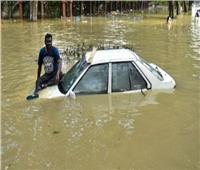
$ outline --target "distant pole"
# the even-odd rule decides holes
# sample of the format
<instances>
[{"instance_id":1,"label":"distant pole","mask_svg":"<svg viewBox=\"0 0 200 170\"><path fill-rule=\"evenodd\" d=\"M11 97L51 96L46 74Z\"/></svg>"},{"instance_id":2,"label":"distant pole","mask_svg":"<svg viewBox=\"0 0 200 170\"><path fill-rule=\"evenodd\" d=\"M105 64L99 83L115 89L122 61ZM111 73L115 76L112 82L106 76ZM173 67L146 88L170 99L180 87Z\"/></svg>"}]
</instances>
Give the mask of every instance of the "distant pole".
<instances>
[{"instance_id":1,"label":"distant pole","mask_svg":"<svg viewBox=\"0 0 200 170\"><path fill-rule=\"evenodd\" d=\"M112 0L110 3L110 10L112 13Z\"/></svg>"},{"instance_id":2,"label":"distant pole","mask_svg":"<svg viewBox=\"0 0 200 170\"><path fill-rule=\"evenodd\" d=\"M93 14L96 15L96 1L94 1L93 8Z\"/></svg>"},{"instance_id":3,"label":"distant pole","mask_svg":"<svg viewBox=\"0 0 200 170\"><path fill-rule=\"evenodd\" d=\"M179 15L179 2L177 1L175 1L176 9L176 15Z\"/></svg>"},{"instance_id":4,"label":"distant pole","mask_svg":"<svg viewBox=\"0 0 200 170\"><path fill-rule=\"evenodd\" d=\"M73 15L72 6L73 0L70 0L70 15L71 19Z\"/></svg>"},{"instance_id":5,"label":"distant pole","mask_svg":"<svg viewBox=\"0 0 200 170\"><path fill-rule=\"evenodd\" d=\"M183 11L186 12L187 12L187 8L186 1L183 1Z\"/></svg>"},{"instance_id":6,"label":"distant pole","mask_svg":"<svg viewBox=\"0 0 200 170\"><path fill-rule=\"evenodd\" d=\"M65 17L66 17L66 1L64 0L62 0L62 16Z\"/></svg>"},{"instance_id":7,"label":"distant pole","mask_svg":"<svg viewBox=\"0 0 200 170\"><path fill-rule=\"evenodd\" d=\"M146 8L146 1L144 1L143 4L143 10L147 9Z\"/></svg>"},{"instance_id":8,"label":"distant pole","mask_svg":"<svg viewBox=\"0 0 200 170\"><path fill-rule=\"evenodd\" d=\"M131 8L133 11L133 1L131 1Z\"/></svg>"},{"instance_id":9,"label":"distant pole","mask_svg":"<svg viewBox=\"0 0 200 170\"><path fill-rule=\"evenodd\" d=\"M66 17L70 16L69 15L69 8L68 10L69 6L69 1L66 1Z\"/></svg>"},{"instance_id":10,"label":"distant pole","mask_svg":"<svg viewBox=\"0 0 200 170\"><path fill-rule=\"evenodd\" d=\"M188 6L189 4L188 9L190 12L192 7L193 1L189 1L189 2Z\"/></svg>"},{"instance_id":11,"label":"distant pole","mask_svg":"<svg viewBox=\"0 0 200 170\"><path fill-rule=\"evenodd\" d=\"M80 7L81 5L80 17L83 13L83 0L81 0L81 4Z\"/></svg>"},{"instance_id":12,"label":"distant pole","mask_svg":"<svg viewBox=\"0 0 200 170\"><path fill-rule=\"evenodd\" d=\"M90 17L92 14L92 1L90 1Z\"/></svg>"},{"instance_id":13,"label":"distant pole","mask_svg":"<svg viewBox=\"0 0 200 170\"><path fill-rule=\"evenodd\" d=\"M41 18L45 17L44 16L44 3L45 2L41 1Z\"/></svg>"},{"instance_id":14,"label":"distant pole","mask_svg":"<svg viewBox=\"0 0 200 170\"><path fill-rule=\"evenodd\" d=\"M105 16L107 13L107 2L105 0Z\"/></svg>"},{"instance_id":15,"label":"distant pole","mask_svg":"<svg viewBox=\"0 0 200 170\"><path fill-rule=\"evenodd\" d=\"M122 14L122 1L120 1L120 11Z\"/></svg>"},{"instance_id":16,"label":"distant pole","mask_svg":"<svg viewBox=\"0 0 200 170\"><path fill-rule=\"evenodd\" d=\"M168 5L169 15L169 18L170 16L173 20L174 16L174 11L173 7L174 9L173 2L172 1L168 1Z\"/></svg>"},{"instance_id":17,"label":"distant pole","mask_svg":"<svg viewBox=\"0 0 200 170\"><path fill-rule=\"evenodd\" d=\"M99 2L97 0L97 15L99 15Z\"/></svg>"},{"instance_id":18,"label":"distant pole","mask_svg":"<svg viewBox=\"0 0 200 170\"><path fill-rule=\"evenodd\" d=\"M19 2L19 15L20 19L23 19L23 1L21 0Z\"/></svg>"},{"instance_id":19,"label":"distant pole","mask_svg":"<svg viewBox=\"0 0 200 170\"><path fill-rule=\"evenodd\" d=\"M30 3L30 21L37 21L38 6L38 1L36 0L34 1L32 0L28 3Z\"/></svg>"}]
</instances>

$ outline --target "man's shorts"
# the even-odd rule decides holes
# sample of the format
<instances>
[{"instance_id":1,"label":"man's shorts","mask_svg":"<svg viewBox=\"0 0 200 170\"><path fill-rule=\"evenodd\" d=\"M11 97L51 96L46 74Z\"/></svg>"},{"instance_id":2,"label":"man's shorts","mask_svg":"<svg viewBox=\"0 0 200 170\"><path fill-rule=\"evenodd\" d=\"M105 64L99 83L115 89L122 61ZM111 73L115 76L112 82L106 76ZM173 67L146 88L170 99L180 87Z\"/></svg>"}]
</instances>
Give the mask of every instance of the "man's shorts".
<instances>
[{"instance_id":1,"label":"man's shorts","mask_svg":"<svg viewBox=\"0 0 200 170\"><path fill-rule=\"evenodd\" d=\"M51 86L56 84L56 73L58 72L54 72L50 74L46 74L46 73L39 78L36 82L37 89L40 90L48 86ZM61 74L60 77L61 79Z\"/></svg>"}]
</instances>

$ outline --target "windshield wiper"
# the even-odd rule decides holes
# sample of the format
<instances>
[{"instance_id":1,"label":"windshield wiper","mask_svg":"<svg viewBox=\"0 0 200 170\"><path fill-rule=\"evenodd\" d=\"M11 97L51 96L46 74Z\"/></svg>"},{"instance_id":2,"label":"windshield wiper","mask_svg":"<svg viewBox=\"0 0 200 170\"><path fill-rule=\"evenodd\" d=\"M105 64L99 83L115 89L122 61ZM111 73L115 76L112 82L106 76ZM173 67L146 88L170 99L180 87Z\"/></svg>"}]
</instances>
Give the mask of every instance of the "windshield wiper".
<instances>
[{"instance_id":1,"label":"windshield wiper","mask_svg":"<svg viewBox=\"0 0 200 170\"><path fill-rule=\"evenodd\" d=\"M157 72L160 76L162 79L163 80L164 79L162 74L161 73L158 69L158 67L155 67L155 68Z\"/></svg>"}]
</instances>

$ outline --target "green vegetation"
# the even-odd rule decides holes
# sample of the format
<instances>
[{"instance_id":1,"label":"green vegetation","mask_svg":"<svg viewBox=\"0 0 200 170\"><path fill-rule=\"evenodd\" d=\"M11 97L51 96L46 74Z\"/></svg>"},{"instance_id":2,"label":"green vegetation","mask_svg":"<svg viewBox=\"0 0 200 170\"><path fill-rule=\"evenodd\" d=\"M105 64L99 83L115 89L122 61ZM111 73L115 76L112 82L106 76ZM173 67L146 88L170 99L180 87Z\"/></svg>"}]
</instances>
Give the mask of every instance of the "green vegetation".
<instances>
[{"instance_id":1,"label":"green vegetation","mask_svg":"<svg viewBox=\"0 0 200 170\"><path fill-rule=\"evenodd\" d=\"M69 1L1 1L1 15L2 19L17 19L19 18L28 19L32 21L36 21L41 18L58 18L63 17L78 16L82 15L89 16L89 15L94 16L110 14L114 15L119 14L132 12L137 11L142 12L146 11L151 12L157 12L160 10L164 9L169 12L168 14L172 19L177 15L179 15L181 11L186 12L190 11L193 1L163 1L165 0L159 1L121 1L73 1L67 0Z\"/></svg>"}]
</instances>

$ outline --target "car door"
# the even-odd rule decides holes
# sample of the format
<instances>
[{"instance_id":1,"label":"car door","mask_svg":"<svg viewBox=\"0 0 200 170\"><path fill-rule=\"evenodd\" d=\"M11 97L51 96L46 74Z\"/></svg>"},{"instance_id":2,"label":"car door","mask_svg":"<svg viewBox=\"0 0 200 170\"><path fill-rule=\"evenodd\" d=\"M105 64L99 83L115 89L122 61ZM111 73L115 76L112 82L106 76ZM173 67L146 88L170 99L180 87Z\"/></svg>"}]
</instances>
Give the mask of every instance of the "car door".
<instances>
[{"instance_id":1,"label":"car door","mask_svg":"<svg viewBox=\"0 0 200 170\"><path fill-rule=\"evenodd\" d=\"M114 62L116 63L112 63L112 81L111 91L114 92L121 92L137 90L145 89L147 88L147 84L145 80L140 73L131 62Z\"/></svg>"},{"instance_id":2,"label":"car door","mask_svg":"<svg viewBox=\"0 0 200 170\"><path fill-rule=\"evenodd\" d=\"M108 91L108 63L104 63L106 64L102 64L94 65L90 66L83 76L81 78L73 89L73 92L76 94L98 94L107 93Z\"/></svg>"}]
</instances>

